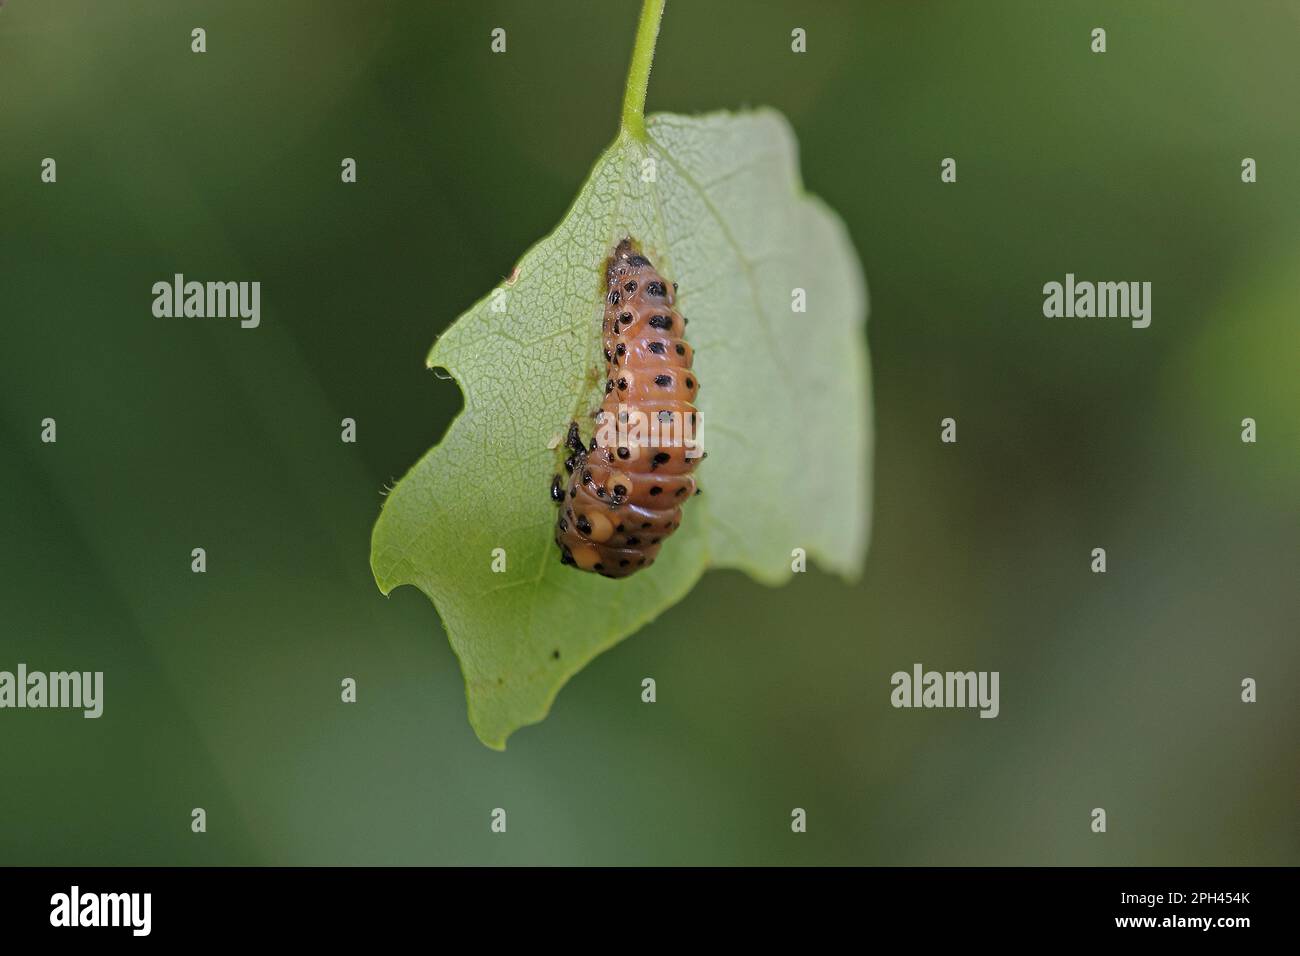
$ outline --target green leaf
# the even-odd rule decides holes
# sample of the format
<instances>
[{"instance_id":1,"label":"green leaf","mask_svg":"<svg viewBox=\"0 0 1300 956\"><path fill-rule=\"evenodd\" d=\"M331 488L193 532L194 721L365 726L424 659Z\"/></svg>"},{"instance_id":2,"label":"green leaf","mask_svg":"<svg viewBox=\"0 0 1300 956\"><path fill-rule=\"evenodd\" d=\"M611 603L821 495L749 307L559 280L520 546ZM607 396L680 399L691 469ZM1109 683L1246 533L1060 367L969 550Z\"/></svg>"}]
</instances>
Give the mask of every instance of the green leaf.
<instances>
[{"instance_id":1,"label":"green leaf","mask_svg":"<svg viewBox=\"0 0 1300 956\"><path fill-rule=\"evenodd\" d=\"M683 598L707 568L735 567L772 586L791 577L794 548L847 579L858 575L865 552L871 430L865 334L865 288L858 261L841 220L800 187L795 140L783 116L767 111L691 118L659 114L647 119L644 137L624 129L598 162L561 225L523 257L511 279L459 317L433 347L427 364L447 369L464 392L464 409L442 440L390 492L373 532L371 564L381 591L413 583L435 603L464 672L470 721L484 744L502 749L510 732L544 718L559 688L589 661ZM663 276L679 283L679 304L695 354L705 460L695 471L704 493L684 505L681 529L666 541L654 566L615 581L561 565L553 536L556 511L547 490L565 455L555 444L573 419L589 439L604 380L600 346L604 262L625 235L636 238ZM792 310L794 289L806 290L807 312ZM493 550L505 549L506 571L493 572Z\"/></svg>"}]
</instances>

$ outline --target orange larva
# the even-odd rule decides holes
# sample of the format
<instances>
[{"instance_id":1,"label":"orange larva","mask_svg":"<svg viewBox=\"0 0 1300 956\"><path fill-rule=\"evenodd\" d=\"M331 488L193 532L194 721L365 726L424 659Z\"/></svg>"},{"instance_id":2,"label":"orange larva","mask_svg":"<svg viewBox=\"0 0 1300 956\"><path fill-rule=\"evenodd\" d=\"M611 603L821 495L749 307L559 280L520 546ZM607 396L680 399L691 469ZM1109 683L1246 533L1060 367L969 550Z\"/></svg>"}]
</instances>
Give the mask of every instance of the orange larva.
<instances>
[{"instance_id":1,"label":"orange larva","mask_svg":"<svg viewBox=\"0 0 1300 956\"><path fill-rule=\"evenodd\" d=\"M572 456L564 463L571 476L566 487L556 475L551 494L560 506L555 535L563 563L610 577L624 577L652 564L664 540L680 526L682 502L698 492L692 473L699 458L688 454L680 438L696 434L698 413L693 402L700 386L692 369L692 350L683 338L685 320L675 308L676 286L665 281L630 238L620 242L607 262L603 346L606 367L603 402L596 415L598 429L589 446L583 447L576 422L570 425L567 441ZM662 423L658 434L643 429L640 436L617 432L617 422L632 423Z\"/></svg>"}]
</instances>

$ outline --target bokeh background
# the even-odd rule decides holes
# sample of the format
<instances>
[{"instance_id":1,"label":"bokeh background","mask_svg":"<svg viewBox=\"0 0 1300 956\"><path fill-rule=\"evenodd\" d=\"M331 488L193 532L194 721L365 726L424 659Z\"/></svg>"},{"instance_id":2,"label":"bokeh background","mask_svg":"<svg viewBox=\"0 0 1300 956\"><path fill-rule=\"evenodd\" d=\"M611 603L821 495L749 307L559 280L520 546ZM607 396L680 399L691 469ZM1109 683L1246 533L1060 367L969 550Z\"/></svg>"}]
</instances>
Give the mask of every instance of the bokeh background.
<instances>
[{"instance_id":1,"label":"bokeh background","mask_svg":"<svg viewBox=\"0 0 1300 956\"><path fill-rule=\"evenodd\" d=\"M854 584L813 572L770 590L733 573L709 573L686 601L591 665L561 692L550 718L489 752L469 729L459 672L430 602L409 587L383 599L368 573L368 538L384 489L437 440L460 406L459 390L422 366L432 339L558 221L615 126L638 8L633 2L8 2L0 25L0 668L104 670L106 712L0 711L0 862L51 864L770 864L1300 864L1297 822L1300 408L1300 5L1280 2L669 3L651 84L650 109L686 112L767 104L785 111L800 137L804 180L845 218L869 276L876 429L874 532L866 573ZM931 668L1001 671L1001 716L891 709L889 675L918 661ZM263 282L262 327L151 316L151 283L173 275ZM1153 324L1043 318L1041 286L1071 271L1081 278L1153 281ZM943 416L958 418L959 444L938 443ZM359 160L359 184L338 182L342 157ZM958 158L958 184L939 183L939 160ZM1090 574L1089 551L1106 546L1110 572ZM1238 701L1243 676L1259 680L1259 703ZM359 443L339 442L341 417L358 420ZM339 703L342 677L358 679L359 702ZM508 834L489 833L492 808L508 809ZM640 703L642 677L657 678L659 703ZM1092 27L1108 29L1108 53L1089 52ZM190 833L190 808L207 809L208 833ZM1244 416L1259 421L1258 444L1238 440ZM58 160L58 185L38 181L45 156ZM807 54L789 52L792 27L808 30ZM1244 156L1259 161L1258 184L1239 181ZM208 549L208 574L189 571L194 546ZM508 53L488 52L495 26L508 29ZM58 419L58 444L39 442L44 417ZM189 52L193 27L208 30L208 53ZM808 810L808 833L789 832L794 806ZM1095 806L1108 810L1109 833L1089 832Z\"/></svg>"}]
</instances>

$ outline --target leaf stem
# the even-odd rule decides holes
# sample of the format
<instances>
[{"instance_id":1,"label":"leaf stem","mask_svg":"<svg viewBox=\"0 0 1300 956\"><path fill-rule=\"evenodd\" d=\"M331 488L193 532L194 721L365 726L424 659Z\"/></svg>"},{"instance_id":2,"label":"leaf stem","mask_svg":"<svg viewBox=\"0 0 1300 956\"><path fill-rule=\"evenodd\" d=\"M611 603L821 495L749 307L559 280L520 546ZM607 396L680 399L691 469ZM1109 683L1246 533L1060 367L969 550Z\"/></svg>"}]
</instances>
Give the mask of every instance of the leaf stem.
<instances>
[{"instance_id":1,"label":"leaf stem","mask_svg":"<svg viewBox=\"0 0 1300 956\"><path fill-rule=\"evenodd\" d=\"M644 0L638 25L626 86L621 121L622 129L639 140L646 139L644 112L649 77L657 38L666 0Z\"/></svg>"}]
</instances>

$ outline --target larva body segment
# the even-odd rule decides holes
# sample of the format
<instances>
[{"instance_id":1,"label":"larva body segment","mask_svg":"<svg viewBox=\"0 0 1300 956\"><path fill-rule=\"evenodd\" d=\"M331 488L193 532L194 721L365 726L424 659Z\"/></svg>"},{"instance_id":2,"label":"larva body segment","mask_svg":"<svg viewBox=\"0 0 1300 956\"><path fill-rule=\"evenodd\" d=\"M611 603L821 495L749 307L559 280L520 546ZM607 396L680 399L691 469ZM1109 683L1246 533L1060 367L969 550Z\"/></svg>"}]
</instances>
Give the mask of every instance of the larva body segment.
<instances>
[{"instance_id":1,"label":"larva body segment","mask_svg":"<svg viewBox=\"0 0 1300 956\"><path fill-rule=\"evenodd\" d=\"M610 577L624 577L652 564L664 540L680 526L682 503L697 492L692 473L699 458L684 445L681 438L698 434L698 413L693 402L700 386L692 370L693 352L683 338L686 321L675 308L676 286L665 281L629 237L620 242L607 263L602 343L606 366L603 401L596 415L596 435L590 447L583 447L575 424L569 430L571 476L562 494L555 535L563 563ZM642 426L653 422L660 426L657 433Z\"/></svg>"}]
</instances>

